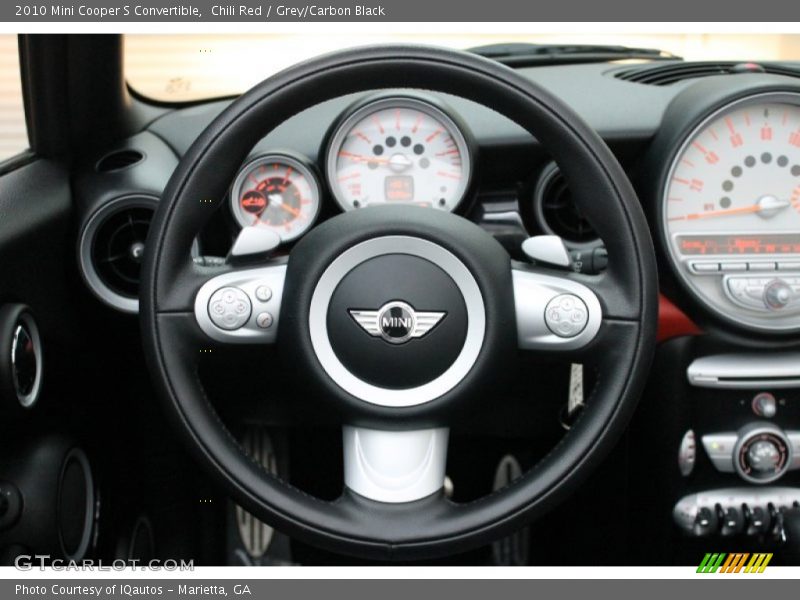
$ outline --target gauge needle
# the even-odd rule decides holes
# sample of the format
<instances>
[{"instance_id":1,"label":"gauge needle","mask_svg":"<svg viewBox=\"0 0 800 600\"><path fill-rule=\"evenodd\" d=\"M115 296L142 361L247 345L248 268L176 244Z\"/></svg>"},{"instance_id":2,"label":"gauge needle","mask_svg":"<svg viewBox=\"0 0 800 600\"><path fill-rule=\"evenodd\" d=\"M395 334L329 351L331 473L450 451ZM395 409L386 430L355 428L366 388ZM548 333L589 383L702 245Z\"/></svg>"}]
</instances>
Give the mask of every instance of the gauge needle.
<instances>
[{"instance_id":1,"label":"gauge needle","mask_svg":"<svg viewBox=\"0 0 800 600\"><path fill-rule=\"evenodd\" d=\"M389 159L373 157L356 154L346 151L340 151L339 154L340 156L345 157L358 162L369 162L381 164L387 164L391 161Z\"/></svg>"},{"instance_id":2,"label":"gauge needle","mask_svg":"<svg viewBox=\"0 0 800 600\"><path fill-rule=\"evenodd\" d=\"M271 205L276 205L280 207L280 208L296 217L300 216L300 211L284 203L281 194L271 194L267 196Z\"/></svg>"},{"instance_id":3,"label":"gauge needle","mask_svg":"<svg viewBox=\"0 0 800 600\"><path fill-rule=\"evenodd\" d=\"M759 201L754 204L742 207L710 211L699 213L693 213L683 216L671 218L668 220L694 220L720 217L725 216L756 213L767 218L773 216L780 210L790 206L790 202L785 200L781 200L772 196L763 196Z\"/></svg>"}]
</instances>

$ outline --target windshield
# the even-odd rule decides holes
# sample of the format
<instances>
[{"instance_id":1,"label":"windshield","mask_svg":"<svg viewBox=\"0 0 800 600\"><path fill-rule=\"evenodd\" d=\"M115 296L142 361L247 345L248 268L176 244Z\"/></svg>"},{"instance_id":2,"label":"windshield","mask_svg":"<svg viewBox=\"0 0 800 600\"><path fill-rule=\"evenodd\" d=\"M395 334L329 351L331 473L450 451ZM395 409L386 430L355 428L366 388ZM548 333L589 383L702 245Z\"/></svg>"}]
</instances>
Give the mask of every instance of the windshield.
<instances>
[{"instance_id":1,"label":"windshield","mask_svg":"<svg viewBox=\"0 0 800 600\"><path fill-rule=\"evenodd\" d=\"M504 34L389 34L383 32L373 35L355 34L281 35L125 35L125 71L129 85L139 94L155 100L169 102L187 102L239 94L275 72L308 58L342 48L381 43L407 43L428 44L463 49L490 44L509 43L619 45L641 48L656 48L689 60L729 60L756 61L800 59L800 35L773 34L757 35L707 34L605 34L601 35L569 34L514 35Z\"/></svg>"}]
</instances>

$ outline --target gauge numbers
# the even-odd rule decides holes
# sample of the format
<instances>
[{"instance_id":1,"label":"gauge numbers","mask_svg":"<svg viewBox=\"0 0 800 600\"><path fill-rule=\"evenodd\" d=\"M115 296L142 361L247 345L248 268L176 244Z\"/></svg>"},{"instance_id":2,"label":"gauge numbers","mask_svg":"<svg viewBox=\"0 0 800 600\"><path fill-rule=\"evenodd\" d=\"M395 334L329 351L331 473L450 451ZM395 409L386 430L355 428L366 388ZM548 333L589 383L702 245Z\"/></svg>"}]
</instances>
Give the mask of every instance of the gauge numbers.
<instances>
[{"instance_id":1,"label":"gauge numbers","mask_svg":"<svg viewBox=\"0 0 800 600\"><path fill-rule=\"evenodd\" d=\"M668 186L666 209L666 219L671 232L700 230L710 228L716 231L800 230L800 107L786 104L757 104L735 109L720 116L697 133L679 158Z\"/></svg>"}]
</instances>

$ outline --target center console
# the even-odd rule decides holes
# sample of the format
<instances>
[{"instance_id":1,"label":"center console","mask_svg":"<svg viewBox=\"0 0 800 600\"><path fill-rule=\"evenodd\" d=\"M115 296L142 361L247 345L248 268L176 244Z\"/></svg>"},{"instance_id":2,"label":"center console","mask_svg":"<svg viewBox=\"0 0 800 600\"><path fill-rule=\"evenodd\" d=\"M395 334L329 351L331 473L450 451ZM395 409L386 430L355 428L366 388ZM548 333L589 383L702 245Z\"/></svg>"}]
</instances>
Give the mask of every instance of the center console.
<instances>
[{"instance_id":1,"label":"center console","mask_svg":"<svg viewBox=\"0 0 800 600\"><path fill-rule=\"evenodd\" d=\"M653 368L653 376L631 431L637 451L633 469L640 526L652 527L657 520L662 538L671 541L662 560L673 564L695 564L708 551L774 552L779 565L785 538L784 516L793 508L800 508L800 354L789 352L753 352L705 335L676 338L661 344Z\"/></svg>"}]
</instances>

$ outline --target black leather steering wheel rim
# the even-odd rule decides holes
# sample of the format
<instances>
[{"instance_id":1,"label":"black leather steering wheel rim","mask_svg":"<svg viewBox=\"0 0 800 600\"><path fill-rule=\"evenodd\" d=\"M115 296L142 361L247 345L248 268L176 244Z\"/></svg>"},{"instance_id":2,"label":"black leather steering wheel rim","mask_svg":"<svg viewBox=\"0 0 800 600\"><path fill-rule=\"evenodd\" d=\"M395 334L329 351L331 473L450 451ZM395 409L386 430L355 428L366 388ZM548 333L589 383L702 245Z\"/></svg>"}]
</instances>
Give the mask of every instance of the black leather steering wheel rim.
<instances>
[{"instance_id":1,"label":"black leather steering wheel rim","mask_svg":"<svg viewBox=\"0 0 800 600\"><path fill-rule=\"evenodd\" d=\"M413 559L461 551L513 530L563 499L609 451L625 427L643 387L655 344L657 285L655 260L647 223L627 177L602 139L556 97L497 63L465 53L423 47L385 46L336 53L295 66L263 82L231 104L203 133L184 156L165 191L150 231L142 281L141 325L148 366L171 420L197 458L243 507L289 534L329 549L376 559ZM462 96L496 109L527 129L554 155L580 206L606 243L610 259L608 271L592 283L602 297L604 321L597 339L586 350L587 361L593 361L601 375L583 413L563 440L529 472L501 491L467 504L454 504L436 496L410 503L387 505L346 493L334 503L316 499L272 476L246 456L205 395L196 372L197 349L208 342L194 320L192 305L197 291L214 271L193 264L190 251L192 242L217 205L224 198L228 184L254 144L273 127L306 108L335 96L373 89L402 87L425 89Z\"/></svg>"}]
</instances>

